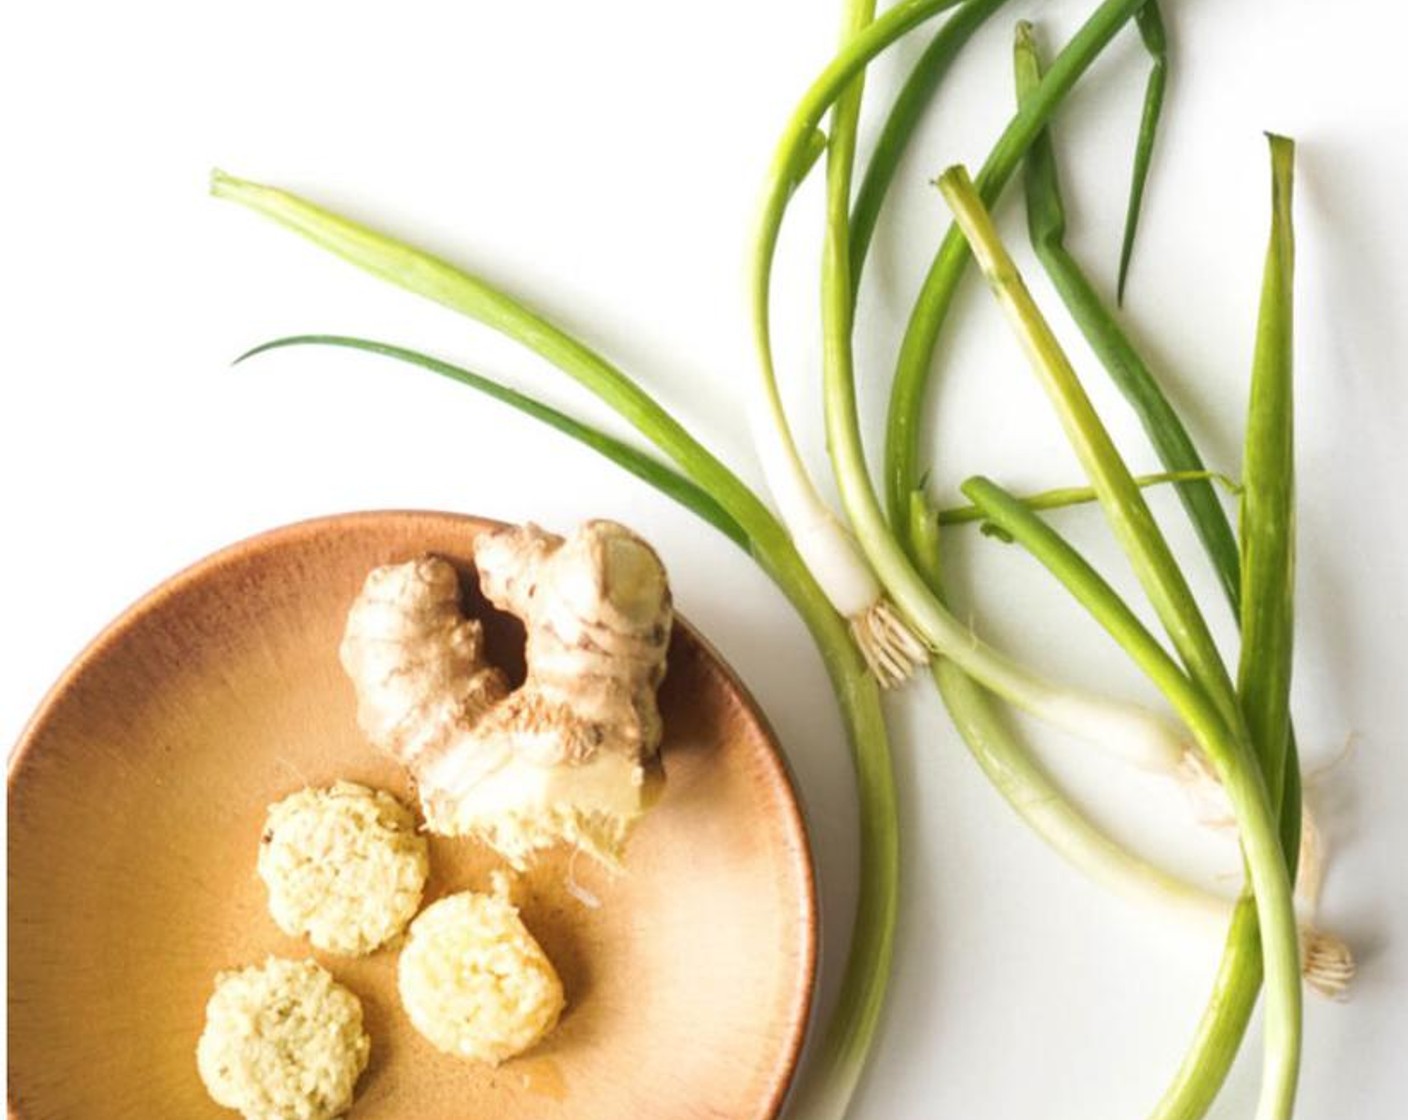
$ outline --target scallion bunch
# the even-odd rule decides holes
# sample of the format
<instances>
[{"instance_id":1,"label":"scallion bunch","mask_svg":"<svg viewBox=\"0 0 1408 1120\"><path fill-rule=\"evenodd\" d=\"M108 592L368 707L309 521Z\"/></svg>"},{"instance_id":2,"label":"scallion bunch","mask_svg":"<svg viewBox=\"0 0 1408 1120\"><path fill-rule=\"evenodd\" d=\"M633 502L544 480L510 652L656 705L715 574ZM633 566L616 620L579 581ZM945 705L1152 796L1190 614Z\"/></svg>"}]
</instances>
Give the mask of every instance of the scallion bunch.
<instances>
[{"instance_id":1,"label":"scallion bunch","mask_svg":"<svg viewBox=\"0 0 1408 1120\"><path fill-rule=\"evenodd\" d=\"M590 390L654 446L654 454L474 372L408 348L338 335L281 338L249 353L312 343L370 351L447 376L514 407L581 441L687 507L750 554L800 613L822 653L851 742L861 813L861 888L841 995L793 1102L797 1116L844 1116L876 1032L889 976L900 878L897 805L880 688L899 684L924 662L972 756L1021 816L1063 856L1116 891L1227 929L1222 968L1193 1044L1153 1114L1159 1120L1203 1116L1224 1082L1265 978L1268 1014L1259 1120L1284 1120L1293 1108L1300 1056L1302 971L1319 988L1338 992L1353 971L1347 948L1295 911L1295 881L1314 828L1303 829L1299 768L1289 712L1294 560L1291 141L1272 136L1272 211L1240 485L1208 470L1149 367L1064 244L1065 220L1050 129L1058 108L1089 67L1132 21L1152 59L1121 245L1118 293L1123 293L1163 100L1168 48L1156 0L1103 0L1064 47L1043 66L1031 27L1019 24L1015 52L1017 107L976 176L954 167L935 184L955 216L914 301L892 380L881 487L868 474L855 397L856 300L878 216L921 115L973 33L1003 0L902 0L877 16L874 0L844 0L841 45L789 117L767 174L750 248L749 306L759 367L753 433L772 501L755 493L661 404L605 357L480 276L286 192L215 172L212 191L271 217L371 273L488 325L537 353ZM1011 322L1086 474L1086 484L1022 498L979 476L962 486L971 506L939 511L927 493L918 437L942 331L969 260L974 260ZM973 523L1031 553L1160 689L1176 719L1049 682L957 620L941 575L939 526ZM1135 856L1069 801L1000 717L1003 703L1225 800L1240 837L1248 878L1240 899L1231 905ZM843 509L828 509L799 453L776 383L770 310L772 265L789 202L819 163L824 169L821 383L832 468ZM987 209L1023 168L1031 240L1066 307L1141 420L1165 471L1133 477L998 236ZM1224 665L1201 608L1142 493L1144 485L1174 484L1215 567L1244 637L1238 665ZM1160 623L1161 639L1041 513L1085 500L1098 502ZM877 57L946 9L951 9L881 121L867 166L856 168L865 70ZM1213 485L1220 482L1239 495L1241 512L1235 532Z\"/></svg>"}]
</instances>

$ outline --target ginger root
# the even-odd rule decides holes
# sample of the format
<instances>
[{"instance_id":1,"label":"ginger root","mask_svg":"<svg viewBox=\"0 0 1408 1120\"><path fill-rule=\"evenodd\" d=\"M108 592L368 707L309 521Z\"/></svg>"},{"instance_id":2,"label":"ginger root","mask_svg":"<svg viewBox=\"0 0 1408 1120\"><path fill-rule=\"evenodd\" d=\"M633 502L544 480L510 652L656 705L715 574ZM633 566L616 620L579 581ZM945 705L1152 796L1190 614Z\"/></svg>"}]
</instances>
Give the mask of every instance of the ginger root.
<instances>
[{"instance_id":1,"label":"ginger root","mask_svg":"<svg viewBox=\"0 0 1408 1120\"><path fill-rule=\"evenodd\" d=\"M658 750L662 729L655 695L664 673L672 620L671 597L663 566L650 546L622 525L592 520L566 540L531 525L482 533L473 548L482 590L492 603L524 621L526 682L511 694L501 671L486 663L481 624L462 615L456 571L446 561L430 556L373 571L349 613L340 658L358 693L358 722L373 744L400 760L415 780L428 827L439 834L476 836L520 868L537 851L566 841L610 864L617 864L627 833L643 809L646 767Z\"/></svg>"}]
</instances>

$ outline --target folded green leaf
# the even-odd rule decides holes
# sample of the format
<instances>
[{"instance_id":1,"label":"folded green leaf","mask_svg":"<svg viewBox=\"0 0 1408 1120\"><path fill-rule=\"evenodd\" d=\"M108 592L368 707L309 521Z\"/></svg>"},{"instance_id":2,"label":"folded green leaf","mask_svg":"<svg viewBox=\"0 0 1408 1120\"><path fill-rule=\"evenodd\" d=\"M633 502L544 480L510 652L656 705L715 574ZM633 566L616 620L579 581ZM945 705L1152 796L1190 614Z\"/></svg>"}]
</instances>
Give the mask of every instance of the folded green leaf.
<instances>
[{"instance_id":1,"label":"folded green leaf","mask_svg":"<svg viewBox=\"0 0 1408 1120\"><path fill-rule=\"evenodd\" d=\"M1294 245L1292 207L1294 144L1287 138L1271 135L1272 217L1270 241L1266 256L1254 356L1244 455L1244 487L1240 507L1242 648L1238 674L1238 692L1252 740L1261 760L1273 806L1281 807L1287 751L1291 750L1289 709L1294 623L1295 520L1293 413L1293 301Z\"/></svg>"},{"instance_id":2,"label":"folded green leaf","mask_svg":"<svg viewBox=\"0 0 1408 1120\"><path fill-rule=\"evenodd\" d=\"M1029 231L1037 256L1098 359L1135 412L1166 471L1201 472L1207 469L1192 439L1158 381L1065 246L1065 212L1049 127L1031 146L1024 169ZM1191 481L1178 486L1179 496L1235 611L1239 596L1239 552L1231 523L1213 488L1205 481ZM1041 72L1031 35L1019 36L1016 58L1019 102L1031 93Z\"/></svg>"},{"instance_id":3,"label":"folded green leaf","mask_svg":"<svg viewBox=\"0 0 1408 1120\"><path fill-rule=\"evenodd\" d=\"M1117 285L1117 302L1122 303L1146 185L1166 88L1168 63L1166 36L1157 0L1148 0L1135 19L1144 45L1153 61L1147 81L1136 148L1120 255Z\"/></svg>"}]
</instances>

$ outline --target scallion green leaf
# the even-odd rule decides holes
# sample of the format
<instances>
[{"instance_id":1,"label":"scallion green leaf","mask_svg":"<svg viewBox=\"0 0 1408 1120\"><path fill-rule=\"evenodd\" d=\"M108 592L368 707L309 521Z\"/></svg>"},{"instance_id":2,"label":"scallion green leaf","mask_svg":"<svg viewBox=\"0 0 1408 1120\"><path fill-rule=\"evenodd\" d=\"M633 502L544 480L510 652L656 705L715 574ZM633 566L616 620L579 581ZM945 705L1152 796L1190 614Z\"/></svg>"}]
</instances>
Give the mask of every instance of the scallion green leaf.
<instances>
[{"instance_id":1,"label":"scallion green leaf","mask_svg":"<svg viewBox=\"0 0 1408 1120\"><path fill-rule=\"evenodd\" d=\"M419 352L382 342L337 335L301 335L277 339L253 348L237 358L237 362L278 349L306 345L342 347L377 354L420 367L470 387L521 412L579 441L696 514L746 551L751 547L746 533L711 495L680 473L634 447L533 398L466 369Z\"/></svg>"},{"instance_id":2,"label":"scallion green leaf","mask_svg":"<svg viewBox=\"0 0 1408 1120\"><path fill-rule=\"evenodd\" d=\"M1029 231L1037 256L1098 359L1137 415L1163 466L1170 471L1200 472L1206 469L1192 438L1154 375L1065 246L1065 213L1051 135L1048 128L1033 142L1024 167ZM1235 611L1238 607L1239 553L1230 520L1212 487L1204 481L1191 481L1178 486L1179 496ZM1039 66L1029 32L1017 48L1019 101L1029 95L1039 78Z\"/></svg>"},{"instance_id":3,"label":"scallion green leaf","mask_svg":"<svg viewBox=\"0 0 1408 1120\"><path fill-rule=\"evenodd\" d=\"M908 540L908 503L921 473L920 439L926 392L932 370L936 344L969 258L966 242L956 228L950 227L929 269L906 326L891 393L887 422L884 462L885 491L890 518L902 540ZM1013 115L979 172L976 185L985 203L992 204L1010 179L1029 148L1069 92L1122 27L1134 16L1147 0L1104 0L1058 55L1028 100Z\"/></svg>"},{"instance_id":4,"label":"scallion green leaf","mask_svg":"<svg viewBox=\"0 0 1408 1120\"><path fill-rule=\"evenodd\" d=\"M1281 810L1286 791L1297 805L1300 791L1289 788L1298 776L1289 713L1294 621L1295 522L1293 410L1293 302L1294 246L1292 207L1294 143L1285 137L1271 136L1272 218L1258 318L1244 450L1244 481L1239 522L1241 545L1241 656L1238 669L1238 692L1254 747L1260 756L1273 806ZM1289 859L1298 850L1300 813L1283 813L1284 842Z\"/></svg>"},{"instance_id":5,"label":"scallion green leaf","mask_svg":"<svg viewBox=\"0 0 1408 1120\"><path fill-rule=\"evenodd\" d=\"M1168 63L1167 38L1157 0L1148 0L1135 19L1143 43L1152 60L1146 86L1136 147L1119 262L1117 285L1117 302L1122 303L1166 88Z\"/></svg>"},{"instance_id":6,"label":"scallion green leaf","mask_svg":"<svg viewBox=\"0 0 1408 1120\"><path fill-rule=\"evenodd\" d=\"M1010 320L1056 410L1070 442L1099 495L1111 525L1186 668L1191 692L1206 703L1216 725L1181 705L1179 709L1217 773L1237 817L1259 915L1268 994L1265 1070L1258 1120L1284 1120L1293 1106L1298 1075L1301 1037L1300 951L1292 893L1278 827L1226 670L1186 582L1130 474L1093 409L1056 338L1028 292L966 172L960 166L945 173L938 183L989 285ZM1013 521L1001 523L1010 533L1029 514L1018 503Z\"/></svg>"},{"instance_id":7,"label":"scallion green leaf","mask_svg":"<svg viewBox=\"0 0 1408 1120\"><path fill-rule=\"evenodd\" d=\"M1031 510L1051 510L1098 502L1098 495L1091 486L1055 488L1019 498ZM1201 470L1197 471L1164 471L1134 476L1134 483L1142 489L1169 484L1175 485L1195 481L1214 481L1232 494L1240 494L1242 487L1226 475L1216 472ZM971 505L941 510L936 514L939 524L950 525L984 521L984 514L978 507Z\"/></svg>"},{"instance_id":8,"label":"scallion green leaf","mask_svg":"<svg viewBox=\"0 0 1408 1120\"><path fill-rule=\"evenodd\" d=\"M851 210L851 274L853 290L858 287L869 248L884 202L904 154L923 115L959 53L986 19L1004 4L1007 0L967 0L944 23L916 62L888 111L871 153Z\"/></svg>"},{"instance_id":9,"label":"scallion green leaf","mask_svg":"<svg viewBox=\"0 0 1408 1120\"><path fill-rule=\"evenodd\" d=\"M530 349L590 390L669 456L694 483L710 493L754 542L768 533L776 521L755 495L648 393L609 361L488 281L438 257L315 204L292 193L214 171L211 182L212 194L249 207L379 278L481 322Z\"/></svg>"}]
</instances>

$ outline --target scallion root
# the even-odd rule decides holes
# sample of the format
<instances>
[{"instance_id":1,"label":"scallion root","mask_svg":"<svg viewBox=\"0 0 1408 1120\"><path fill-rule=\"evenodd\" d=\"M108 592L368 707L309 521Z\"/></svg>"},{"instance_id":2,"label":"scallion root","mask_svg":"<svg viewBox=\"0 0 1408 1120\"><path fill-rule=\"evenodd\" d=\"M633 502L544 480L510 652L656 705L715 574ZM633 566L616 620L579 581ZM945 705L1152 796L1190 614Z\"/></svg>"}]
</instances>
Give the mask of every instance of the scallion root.
<instances>
[{"instance_id":1,"label":"scallion root","mask_svg":"<svg viewBox=\"0 0 1408 1120\"><path fill-rule=\"evenodd\" d=\"M1356 963L1348 944L1337 936L1308 926L1301 926L1300 933L1303 977L1307 985L1317 993L1328 998L1340 1000L1347 998L1349 987L1356 973Z\"/></svg>"},{"instance_id":2,"label":"scallion root","mask_svg":"<svg viewBox=\"0 0 1408 1120\"><path fill-rule=\"evenodd\" d=\"M868 609L848 619L850 630L871 672L885 689L891 689L904 683L920 668L928 663L931 653L904 622L888 599L881 597L873 601Z\"/></svg>"},{"instance_id":3,"label":"scallion root","mask_svg":"<svg viewBox=\"0 0 1408 1120\"><path fill-rule=\"evenodd\" d=\"M1210 763L1196 747L1189 746L1170 777L1178 783L1188 798L1198 822L1208 828L1221 830L1236 829L1236 820L1224 789Z\"/></svg>"}]
</instances>

